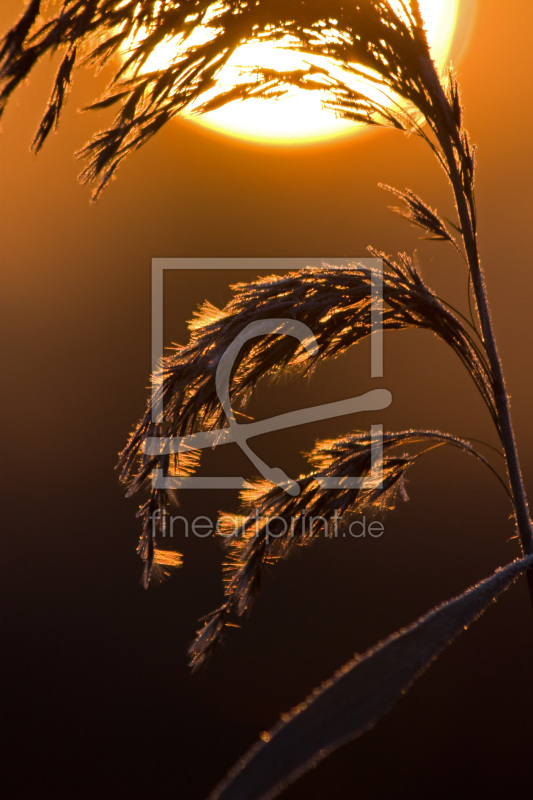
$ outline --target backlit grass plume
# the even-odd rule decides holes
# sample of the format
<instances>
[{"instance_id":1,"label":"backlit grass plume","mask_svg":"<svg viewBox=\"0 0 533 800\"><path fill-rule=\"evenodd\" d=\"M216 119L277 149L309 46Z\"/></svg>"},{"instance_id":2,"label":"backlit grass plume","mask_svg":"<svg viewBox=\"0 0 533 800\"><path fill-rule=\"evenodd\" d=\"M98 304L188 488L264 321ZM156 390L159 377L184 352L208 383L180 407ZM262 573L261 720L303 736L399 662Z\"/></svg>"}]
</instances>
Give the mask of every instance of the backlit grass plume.
<instances>
[{"instance_id":1,"label":"backlit grass plume","mask_svg":"<svg viewBox=\"0 0 533 800\"><path fill-rule=\"evenodd\" d=\"M281 277L272 276L234 287L234 297L223 310L206 305L191 324L191 341L164 360L157 395L150 400L145 415L134 431L127 446L121 455L122 479L130 484L130 494L144 486L151 487L154 469L166 474L171 467L169 452L146 456L143 448L147 439L156 436L173 437L176 441L199 430L214 430L225 424L225 414L217 394L216 371L221 358L241 331L253 320L296 319L306 324L313 333L318 347L317 356L309 356L298 341L289 336L275 335L252 340L242 351L242 358L233 376L231 390L233 401L245 401L259 378L268 374L275 377L291 366L308 373L322 360L337 356L371 334L370 314L372 273L369 268L355 264L352 268L313 267ZM384 257L383 288L384 305L377 322L386 330L413 328L430 330L453 348L474 380L497 425L497 415L488 369L480 350L457 315L431 292L409 258L405 256L396 262ZM145 584L149 581L154 543L166 518L164 511L173 499L153 488L154 499L144 505L141 511L144 523L140 552L146 563ZM198 465L198 455L183 454L174 468L186 475ZM161 419L154 423L154 400L162 409ZM156 506L160 513L154 518Z\"/></svg>"},{"instance_id":2,"label":"backlit grass plume","mask_svg":"<svg viewBox=\"0 0 533 800\"><path fill-rule=\"evenodd\" d=\"M398 494L407 499L404 484L405 474L417 459L436 446L450 444L472 454L492 469L486 460L466 441L434 431L419 431L409 430L383 436L381 440L382 455L378 464L372 464L372 438L369 434L357 433L337 439L318 442L308 457L314 470L297 478L302 493L295 498L266 481L260 481L241 493L242 516L222 514L220 532L227 539L228 555L224 565L225 579L225 597L223 605L207 616L190 650L192 668L197 668L210 656L220 641L225 628L235 615L239 617L247 614L260 587L263 570L286 556L296 546L306 545L319 535L335 536L351 517L368 513L380 513L393 509ZM350 480L355 474L366 482L359 488L351 488ZM379 470L379 480L372 480L372 470ZM411 448L410 454L398 453L398 448ZM328 488L329 478L335 479L335 489ZM413 445L423 445L417 452L412 452ZM343 489L342 480L347 482Z\"/></svg>"},{"instance_id":3,"label":"backlit grass plume","mask_svg":"<svg viewBox=\"0 0 533 800\"><path fill-rule=\"evenodd\" d=\"M448 178L456 205L456 218L447 224L438 212L410 190L392 190L402 204L399 212L431 238L448 244L451 259L458 252L467 265L475 302L471 324L434 293L408 255L395 259L372 251L383 263L383 303L379 321L387 332L408 328L430 330L456 353L472 378L495 424L507 470L506 482L523 556L347 664L333 679L262 738L211 796L212 800L259 800L275 797L304 770L337 747L372 727L449 643L472 622L522 573L527 573L533 600L533 533L478 249L475 195L475 152L466 130L458 85L451 69L440 77L431 57L417 0L217 0L66 0L58 9L30 0L24 14L0 44L0 114L16 88L47 53L62 53L50 99L33 143L38 150L59 120L75 69L80 63L115 65L107 93L91 107L115 106L118 110L111 127L96 134L80 154L88 160L81 179L95 183L97 195L124 159L180 111L201 113L236 99L279 97L293 87L326 94L325 104L345 119L414 133L425 141ZM319 361L337 356L370 335L371 269L355 263L346 269L325 265L282 276L272 276L233 287L233 299L221 310L205 304L191 324L190 342L165 357L157 376L157 390L120 457L121 475L130 492L149 491L139 513L144 523L138 550L144 562L144 584L181 563L180 555L161 548L170 501L179 500L179 478L192 475L199 465L199 453L181 448L183 437L233 424L217 390L217 369L225 353L248 326L261 321L298 322L312 332L317 346L312 353L297 340L279 333L248 341L241 351L231 378L231 398L242 410L258 379L292 369L310 371ZM471 443L447 433L427 430L385 433L376 463L369 434L356 431L339 439L317 443L309 456L310 470L296 481L256 480L241 496L242 508L227 520L224 604L206 617L189 654L194 668L211 655L230 619L248 612L267 565L316 537L321 520L367 509L382 511L402 492L405 473L429 448L448 443L482 459ZM218 74L241 43L273 42L304 55L306 66L291 70L253 69L243 74L239 83L228 90L217 86ZM164 68L152 69L148 61L155 48L171 40L175 45L175 59ZM159 487L156 475L175 476L177 490ZM343 481L355 473L370 481L357 487ZM303 513L315 520L299 527ZM376 464L382 477L373 481ZM275 534L269 523L277 519Z\"/></svg>"},{"instance_id":4,"label":"backlit grass plume","mask_svg":"<svg viewBox=\"0 0 533 800\"><path fill-rule=\"evenodd\" d=\"M158 0L154 2L130 0L64 0L58 12L40 0L31 0L19 22L8 32L0 46L0 115L13 92L47 54L62 53L50 99L32 145L38 150L59 121L76 67L83 64L100 67L114 60L111 81L105 96L95 101L91 108L118 107L114 122L108 129L98 132L80 154L88 160L81 179L96 183L97 194L109 180L125 157L143 144L177 113L194 110L198 114L238 98L279 96L292 86L328 92L327 104L343 117L360 122L416 130L426 138L426 134L416 120L421 116L436 134L443 125L441 109L434 103L435 75L417 2L362 0L358 2L302 0ZM216 88L217 75L242 43L274 42L316 59L309 68L282 72L259 70L245 76L242 84L205 100L205 93ZM151 69L149 58L158 47L171 41L176 55L165 68ZM460 103L453 79L449 87L451 112L460 120ZM453 145L464 149L464 133Z\"/></svg>"}]
</instances>

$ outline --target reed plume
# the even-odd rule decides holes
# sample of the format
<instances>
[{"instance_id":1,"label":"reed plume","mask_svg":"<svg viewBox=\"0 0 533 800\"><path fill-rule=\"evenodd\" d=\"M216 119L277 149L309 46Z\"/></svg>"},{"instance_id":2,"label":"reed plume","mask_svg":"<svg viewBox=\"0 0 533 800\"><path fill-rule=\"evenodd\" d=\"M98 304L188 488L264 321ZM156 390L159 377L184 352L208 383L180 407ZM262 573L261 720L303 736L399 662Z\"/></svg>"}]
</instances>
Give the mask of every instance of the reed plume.
<instances>
[{"instance_id":1,"label":"reed plume","mask_svg":"<svg viewBox=\"0 0 533 800\"><path fill-rule=\"evenodd\" d=\"M62 52L62 60L33 146L38 151L59 121L75 68L83 63L101 67L129 48L122 60L117 58L109 89L91 108L119 107L112 126L94 136L80 154L88 160L81 179L95 184L96 197L124 160L180 112L202 113L236 99L279 97L293 87L322 94L328 107L345 119L418 135L430 148L449 181L456 207L456 218L447 225L439 213L410 190L391 189L402 204L399 212L431 238L452 245L467 265L475 303L470 323L431 290L410 257L371 253L384 261L382 327L389 331L409 328L430 330L456 353L470 374L496 427L506 465L508 490L523 555L461 595L442 604L346 666L324 688L256 745L212 795L213 800L259 800L273 797L320 757L374 725L440 652L520 575L526 572L533 600L533 532L511 419L509 401L495 339L478 247L475 193L475 151L465 127L459 85L451 68L440 76L431 57L417 0L327 0L182 0L64 0L60 12L41 19L41 0L30 0L23 15L0 43L0 115L15 90L47 53ZM222 355L249 322L274 318L304 321L317 339L317 356L310 359L297 341L277 335L247 343L232 379L232 397L243 408L258 378L295 368L308 373L320 360L334 357L368 337L371 271L360 263L345 269L325 265L234 286L232 300L221 310L205 304L191 324L190 342L164 358L156 392L120 456L121 476L131 494L148 488L149 497L139 511L144 524L138 550L144 561L144 583L148 586L154 567L161 572L180 565L180 555L157 547L173 492L153 485L154 473L190 475L198 468L198 455L167 446L155 453L146 450L147 441L160 438L172 444L189 434L223 427L226 415L216 392L216 371ZM317 443L309 457L311 470L298 479L299 496L290 496L279 486L260 480L243 493L241 513L234 517L225 569L224 604L207 617L189 654L196 668L212 653L232 615L248 612L266 566L317 536L316 522L301 531L283 527L307 508L315 518L391 506L411 465L434 445L448 443L484 460L469 441L439 431L403 431L384 435L380 484L342 488L342 480L356 471L364 477L372 473L371 439L358 430L340 439ZM251 69L229 90L217 89L217 76L236 50L244 42L273 42L304 55L305 67L289 70ZM156 47L169 40L176 43L175 57L166 68L147 70L148 59ZM341 480L340 490L329 493L323 479ZM274 534L266 521L274 516L282 529ZM154 420L154 404L163 410Z\"/></svg>"}]
</instances>

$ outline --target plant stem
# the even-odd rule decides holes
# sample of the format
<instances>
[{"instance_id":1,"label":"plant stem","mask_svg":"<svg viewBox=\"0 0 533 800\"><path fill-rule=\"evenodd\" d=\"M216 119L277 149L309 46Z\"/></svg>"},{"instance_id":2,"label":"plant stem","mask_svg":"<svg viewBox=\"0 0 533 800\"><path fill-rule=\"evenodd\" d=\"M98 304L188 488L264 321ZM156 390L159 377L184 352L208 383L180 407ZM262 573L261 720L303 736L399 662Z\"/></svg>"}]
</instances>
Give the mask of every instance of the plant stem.
<instances>
[{"instance_id":1,"label":"plant stem","mask_svg":"<svg viewBox=\"0 0 533 800\"><path fill-rule=\"evenodd\" d=\"M456 164L452 164L452 182L462 228L464 241L474 289L484 343L491 370L501 438L506 457L509 479L515 507L516 518L524 554L533 554L533 531L519 461L510 413L510 406L504 379L501 361L498 352L494 334L490 309L488 303L484 277L480 263L476 237L473 231L466 200L462 191L461 183Z\"/></svg>"},{"instance_id":2,"label":"plant stem","mask_svg":"<svg viewBox=\"0 0 533 800\"><path fill-rule=\"evenodd\" d=\"M495 338L483 271L480 260L475 225L473 203L469 202L459 168L456 153L461 158L465 157L464 142L458 130L446 95L433 63L430 69L425 58L424 72L434 90L437 101L437 108L440 112L436 131L448 168L448 174L454 193L466 255L471 275L481 328L483 341L490 367L498 419L499 434L504 451L516 522L523 553L528 555L533 553L533 531L511 417L509 398L506 389L502 365ZM533 568L526 575L533 604Z\"/></svg>"}]
</instances>

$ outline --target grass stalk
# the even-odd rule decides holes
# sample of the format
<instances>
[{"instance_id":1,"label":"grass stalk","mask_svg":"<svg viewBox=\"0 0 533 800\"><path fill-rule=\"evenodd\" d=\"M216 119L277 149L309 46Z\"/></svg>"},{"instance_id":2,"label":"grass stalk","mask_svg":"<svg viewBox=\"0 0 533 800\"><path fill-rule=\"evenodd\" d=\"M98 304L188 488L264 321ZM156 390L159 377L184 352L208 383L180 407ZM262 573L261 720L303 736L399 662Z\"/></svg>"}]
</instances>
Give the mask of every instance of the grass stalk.
<instances>
[{"instance_id":1,"label":"grass stalk","mask_svg":"<svg viewBox=\"0 0 533 800\"><path fill-rule=\"evenodd\" d=\"M436 132L448 167L448 176L453 190L465 252L472 280L472 284L479 317L483 342L489 363L496 405L499 436L503 447L518 534L524 555L531 555L533 551L533 530L512 422L509 398L506 388L502 363L497 347L483 269L481 263L475 226L475 213L473 201L469 202L457 162L456 151L461 159L465 157L464 145L433 62L423 59L422 68L431 81L441 114ZM533 568L527 571L528 585L533 605Z\"/></svg>"}]
</instances>

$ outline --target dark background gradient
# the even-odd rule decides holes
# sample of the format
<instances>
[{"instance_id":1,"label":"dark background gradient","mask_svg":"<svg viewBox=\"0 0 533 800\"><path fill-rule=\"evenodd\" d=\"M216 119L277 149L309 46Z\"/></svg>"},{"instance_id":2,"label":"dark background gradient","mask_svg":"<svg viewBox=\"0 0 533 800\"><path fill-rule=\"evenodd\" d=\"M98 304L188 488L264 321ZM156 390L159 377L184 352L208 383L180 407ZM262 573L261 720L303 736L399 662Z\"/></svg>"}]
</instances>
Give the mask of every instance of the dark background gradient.
<instances>
[{"instance_id":1,"label":"dark background gradient","mask_svg":"<svg viewBox=\"0 0 533 800\"><path fill-rule=\"evenodd\" d=\"M391 132L366 133L344 141L301 147L258 146L214 135L185 120L171 124L125 165L97 205L89 205L89 191L75 181L81 166L71 156L108 117L76 113L105 83L82 71L62 124L37 159L27 153L56 64L43 65L14 98L5 116L1 141L2 373L2 442L5 455L2 558L4 766L0 774L5 798L173 798L201 800L259 734L350 657L519 554L504 490L484 468L462 454L438 449L411 471L409 500L386 518L381 540L320 540L270 572L249 621L230 634L206 671L190 677L185 654L199 617L219 603L221 547L214 539L179 541L186 564L167 584L144 593L139 584L137 501L125 500L114 469L117 455L144 406L150 366L150 260L156 256L362 257L369 243L390 252L418 250L425 276L444 296L465 310L466 270L447 245L417 241L417 231L386 210L390 200L377 182L412 188L445 213L451 213L450 194L423 144ZM338 752L285 793L287 800L414 798L529 797L531 793L533 629L523 580L447 651L376 730ZM477 182L481 248L527 484L533 486L531 342L533 337L531 249L532 10L530 0L482 0L459 65L469 130L480 149ZM495 443L488 416L457 359L429 334L407 332L385 338L385 385L395 393L393 407L382 416L386 427L435 427ZM261 391L257 415L355 395L369 387L367 354L363 351L323 368L305 389L295 380ZM220 304L239 274L215 278L190 272L169 278L166 308L167 339L183 340L185 319L205 296ZM296 453L316 438L346 431L341 421L258 444L258 450L297 474L302 465ZM186 513L212 513L232 506L232 495L186 496ZM4 31L22 9L21 1L2 2L0 26Z\"/></svg>"}]
</instances>

